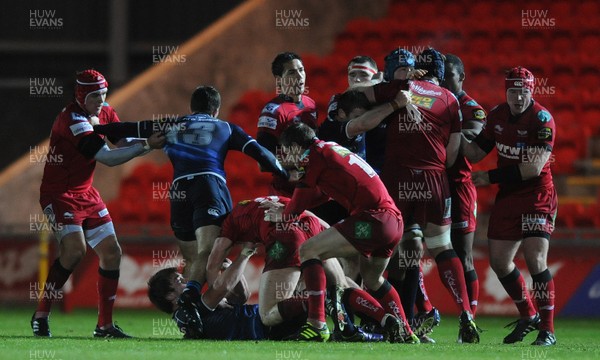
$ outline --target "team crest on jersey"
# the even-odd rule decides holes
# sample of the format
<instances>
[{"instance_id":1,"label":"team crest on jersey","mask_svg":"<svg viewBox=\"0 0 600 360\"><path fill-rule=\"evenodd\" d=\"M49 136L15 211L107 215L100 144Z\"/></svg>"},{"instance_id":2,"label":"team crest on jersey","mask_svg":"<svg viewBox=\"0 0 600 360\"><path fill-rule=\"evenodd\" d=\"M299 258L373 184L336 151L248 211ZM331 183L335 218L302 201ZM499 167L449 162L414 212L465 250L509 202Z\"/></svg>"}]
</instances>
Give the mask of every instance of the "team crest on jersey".
<instances>
[{"instance_id":1,"label":"team crest on jersey","mask_svg":"<svg viewBox=\"0 0 600 360\"><path fill-rule=\"evenodd\" d=\"M537 136L538 140L548 140L552 139L552 129L550 128L544 127L538 131Z\"/></svg>"},{"instance_id":2,"label":"team crest on jersey","mask_svg":"<svg viewBox=\"0 0 600 360\"><path fill-rule=\"evenodd\" d=\"M500 134L502 134L503 130L503 127L498 124L496 125L495 125L494 129L495 133Z\"/></svg>"},{"instance_id":3,"label":"team crest on jersey","mask_svg":"<svg viewBox=\"0 0 600 360\"><path fill-rule=\"evenodd\" d=\"M263 111L264 112L275 113L276 111L280 106L280 104L270 103L266 105Z\"/></svg>"},{"instance_id":4,"label":"team crest on jersey","mask_svg":"<svg viewBox=\"0 0 600 360\"><path fill-rule=\"evenodd\" d=\"M317 118L317 112L315 111L316 112L311 112L311 116L315 119Z\"/></svg>"},{"instance_id":5,"label":"team crest on jersey","mask_svg":"<svg viewBox=\"0 0 600 360\"><path fill-rule=\"evenodd\" d=\"M244 206L251 202L253 200L241 200L243 201L239 201L238 204L239 205Z\"/></svg>"},{"instance_id":6,"label":"team crest on jersey","mask_svg":"<svg viewBox=\"0 0 600 360\"><path fill-rule=\"evenodd\" d=\"M479 110L475 110L473 111L473 115L475 119L481 120L485 119L486 115L484 111L480 109Z\"/></svg>"},{"instance_id":7,"label":"team crest on jersey","mask_svg":"<svg viewBox=\"0 0 600 360\"><path fill-rule=\"evenodd\" d=\"M546 123L550 121L551 117L550 113L548 111L544 110L540 110L537 114L538 119L543 123Z\"/></svg>"},{"instance_id":8,"label":"team crest on jersey","mask_svg":"<svg viewBox=\"0 0 600 360\"><path fill-rule=\"evenodd\" d=\"M474 100L470 100L465 103L468 106L478 106L478 103Z\"/></svg>"}]
</instances>

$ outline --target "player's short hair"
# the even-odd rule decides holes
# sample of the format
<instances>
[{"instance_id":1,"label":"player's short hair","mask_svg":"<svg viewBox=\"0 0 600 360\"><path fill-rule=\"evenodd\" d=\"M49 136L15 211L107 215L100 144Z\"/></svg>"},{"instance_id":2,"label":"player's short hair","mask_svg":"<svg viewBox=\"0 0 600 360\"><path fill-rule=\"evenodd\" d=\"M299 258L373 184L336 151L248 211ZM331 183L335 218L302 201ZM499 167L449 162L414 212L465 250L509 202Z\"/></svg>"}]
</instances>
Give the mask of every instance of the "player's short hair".
<instances>
[{"instance_id":1,"label":"player's short hair","mask_svg":"<svg viewBox=\"0 0 600 360\"><path fill-rule=\"evenodd\" d=\"M455 67L459 74L464 74L465 72L464 65L461 59L457 56L449 53L445 55L445 63L453 65Z\"/></svg>"},{"instance_id":2,"label":"player's short hair","mask_svg":"<svg viewBox=\"0 0 600 360\"><path fill-rule=\"evenodd\" d=\"M368 56L362 55L358 55L360 56L356 56L349 61L347 65L347 67L348 67L353 64L362 63L367 63L373 67L373 69L378 70L378 68L377 64L374 59Z\"/></svg>"},{"instance_id":3,"label":"player's short hair","mask_svg":"<svg viewBox=\"0 0 600 360\"><path fill-rule=\"evenodd\" d=\"M369 100L363 92L356 90L349 90L340 95L338 99L338 108L344 111L346 115L350 114L354 109L359 108L369 109L370 105Z\"/></svg>"},{"instance_id":4,"label":"player's short hair","mask_svg":"<svg viewBox=\"0 0 600 360\"><path fill-rule=\"evenodd\" d=\"M220 108L221 104L221 98L220 94L216 88L212 86L198 86L194 91L191 98L190 108L193 113L198 113L213 114Z\"/></svg>"},{"instance_id":5,"label":"player's short hair","mask_svg":"<svg viewBox=\"0 0 600 360\"><path fill-rule=\"evenodd\" d=\"M152 304L153 304L160 310L166 313L171 314L175 310L172 301L168 299L168 295L175 292L175 289L172 285L172 280L177 271L176 267L171 267L160 270L151 277L148 282L148 297Z\"/></svg>"},{"instance_id":6,"label":"player's short hair","mask_svg":"<svg viewBox=\"0 0 600 360\"><path fill-rule=\"evenodd\" d=\"M283 52L278 54L274 59L271 65L271 71L274 76L282 76L284 69L284 64L288 62L296 59L302 62L301 57L297 54L293 52Z\"/></svg>"},{"instance_id":7,"label":"player's short hair","mask_svg":"<svg viewBox=\"0 0 600 360\"><path fill-rule=\"evenodd\" d=\"M298 122L291 125L284 130L280 138L281 144L285 146L290 146L295 143L304 148L307 148L317 139L315 131L310 127L302 122Z\"/></svg>"}]
</instances>

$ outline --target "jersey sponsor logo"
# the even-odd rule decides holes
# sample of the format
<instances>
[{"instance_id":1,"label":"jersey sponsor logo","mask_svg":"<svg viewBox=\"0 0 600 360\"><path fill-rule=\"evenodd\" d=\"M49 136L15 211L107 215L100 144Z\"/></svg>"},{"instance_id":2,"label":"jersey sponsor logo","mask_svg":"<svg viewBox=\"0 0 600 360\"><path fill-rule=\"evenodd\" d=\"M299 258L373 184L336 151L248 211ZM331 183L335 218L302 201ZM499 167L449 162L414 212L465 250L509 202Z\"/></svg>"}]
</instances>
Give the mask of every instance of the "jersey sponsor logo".
<instances>
[{"instance_id":1,"label":"jersey sponsor logo","mask_svg":"<svg viewBox=\"0 0 600 360\"><path fill-rule=\"evenodd\" d=\"M465 105L470 106L474 106L472 107L479 106L479 104L474 100L470 100L466 102Z\"/></svg>"},{"instance_id":2,"label":"jersey sponsor logo","mask_svg":"<svg viewBox=\"0 0 600 360\"><path fill-rule=\"evenodd\" d=\"M357 223L356 221L354 228L355 238L360 239L370 239L372 236L372 226L370 223L366 222L358 221Z\"/></svg>"},{"instance_id":3,"label":"jersey sponsor logo","mask_svg":"<svg viewBox=\"0 0 600 360\"><path fill-rule=\"evenodd\" d=\"M106 208L98 212L98 214L100 217L104 217L105 216L109 214L107 213L109 213L107 209Z\"/></svg>"},{"instance_id":4,"label":"jersey sponsor logo","mask_svg":"<svg viewBox=\"0 0 600 360\"><path fill-rule=\"evenodd\" d=\"M475 110L473 111L473 115L475 119L481 120L485 119L486 115L484 111L480 109L479 110Z\"/></svg>"},{"instance_id":5,"label":"jersey sponsor logo","mask_svg":"<svg viewBox=\"0 0 600 360\"><path fill-rule=\"evenodd\" d=\"M78 121L76 122L84 121L88 122L88 118L83 115L73 112L72 111L71 116L73 121Z\"/></svg>"},{"instance_id":6,"label":"jersey sponsor logo","mask_svg":"<svg viewBox=\"0 0 600 360\"><path fill-rule=\"evenodd\" d=\"M519 159L521 152L522 146L511 146L499 143L496 143L496 147L499 155L505 158L512 159Z\"/></svg>"},{"instance_id":7,"label":"jersey sponsor logo","mask_svg":"<svg viewBox=\"0 0 600 360\"><path fill-rule=\"evenodd\" d=\"M545 127L538 130L537 135L538 140L548 140L552 139L552 129L550 128Z\"/></svg>"},{"instance_id":8,"label":"jersey sponsor logo","mask_svg":"<svg viewBox=\"0 0 600 360\"><path fill-rule=\"evenodd\" d=\"M428 90L424 88L417 84L411 83L411 85L410 87L412 91L418 93L422 95L439 96L443 95L442 94L442 92L432 90Z\"/></svg>"},{"instance_id":9,"label":"jersey sponsor logo","mask_svg":"<svg viewBox=\"0 0 600 360\"><path fill-rule=\"evenodd\" d=\"M551 117L550 113L548 111L544 110L540 110L537 114L538 119L543 123L546 123L550 121Z\"/></svg>"},{"instance_id":10,"label":"jersey sponsor logo","mask_svg":"<svg viewBox=\"0 0 600 360\"><path fill-rule=\"evenodd\" d=\"M264 107L263 112L266 112L274 114L280 106L280 104L270 103L269 103Z\"/></svg>"},{"instance_id":11,"label":"jersey sponsor logo","mask_svg":"<svg viewBox=\"0 0 600 360\"><path fill-rule=\"evenodd\" d=\"M74 136L77 136L83 133L93 131L93 127L90 123L86 122L82 122L74 124L69 127Z\"/></svg>"},{"instance_id":12,"label":"jersey sponsor logo","mask_svg":"<svg viewBox=\"0 0 600 360\"><path fill-rule=\"evenodd\" d=\"M528 131L526 130L517 130L517 137L527 137L528 135Z\"/></svg>"},{"instance_id":13,"label":"jersey sponsor logo","mask_svg":"<svg viewBox=\"0 0 600 360\"><path fill-rule=\"evenodd\" d=\"M271 117L267 116L262 116L260 117L259 118L258 127L268 128L273 130L277 128L277 120Z\"/></svg>"},{"instance_id":14,"label":"jersey sponsor logo","mask_svg":"<svg viewBox=\"0 0 600 360\"><path fill-rule=\"evenodd\" d=\"M425 96L421 96L412 94L411 96L412 104L421 107L428 109L431 109L434 103L437 99Z\"/></svg>"},{"instance_id":15,"label":"jersey sponsor logo","mask_svg":"<svg viewBox=\"0 0 600 360\"><path fill-rule=\"evenodd\" d=\"M494 132L498 134L502 134L503 130L504 130L502 126L498 124L494 126Z\"/></svg>"}]
</instances>

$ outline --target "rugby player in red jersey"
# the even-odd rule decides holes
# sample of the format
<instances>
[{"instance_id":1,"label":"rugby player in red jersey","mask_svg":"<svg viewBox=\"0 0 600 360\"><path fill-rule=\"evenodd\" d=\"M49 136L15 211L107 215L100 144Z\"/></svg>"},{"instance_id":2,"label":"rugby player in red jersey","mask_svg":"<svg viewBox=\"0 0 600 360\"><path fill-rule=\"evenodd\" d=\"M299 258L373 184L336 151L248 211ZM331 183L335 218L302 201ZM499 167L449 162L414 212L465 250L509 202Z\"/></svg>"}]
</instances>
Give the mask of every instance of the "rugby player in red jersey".
<instances>
[{"instance_id":1,"label":"rugby player in red jersey","mask_svg":"<svg viewBox=\"0 0 600 360\"><path fill-rule=\"evenodd\" d=\"M476 224L476 205L477 193L471 178L471 163L460 153L453 166L447 170L452 200L452 207L451 214L452 218L451 233L452 244L463 265L466 284L471 310L475 317L479 291L479 284L473 261L473 255L472 251ZM452 92L458 99L463 118L462 125L462 133L470 140L474 139L482 130L486 117L486 112L478 103L463 90L463 83L465 79L464 65L460 58L452 54L446 54L445 65L445 75L442 86Z\"/></svg>"},{"instance_id":2,"label":"rugby player in red jersey","mask_svg":"<svg viewBox=\"0 0 600 360\"><path fill-rule=\"evenodd\" d=\"M413 333L406 320L398 293L382 276L392 254L402 235L403 227L401 215L375 171L361 158L338 144L319 140L313 129L303 124L299 123L289 126L282 135L281 143L295 154L302 154L294 159L294 165L303 169L291 201L285 208L270 208L270 213L275 219L294 216L331 198L349 210L350 216L306 241L300 248L301 267L308 294L308 318L299 335L299 340L314 341L325 341L330 337L325 321L324 303L326 282L322 261L334 257L346 257L361 254L359 266L364 285L390 315L382 319L381 325L385 328L391 342L419 343L418 339ZM404 94L404 103L394 102L381 107L381 111L389 113L408 102L408 95Z\"/></svg>"},{"instance_id":3,"label":"rugby player in red jersey","mask_svg":"<svg viewBox=\"0 0 600 360\"><path fill-rule=\"evenodd\" d=\"M261 113L258 121L257 142L277 156L281 156L281 150L279 146L279 138L286 127L293 123L302 122L314 129L317 129L317 112L315 101L305 94L305 84L306 78L304 66L300 56L292 52L284 52L277 55L273 61L271 69L276 81L276 86L278 95L266 104ZM283 179L274 176L271 185L271 193L276 195L291 196L295 185Z\"/></svg>"},{"instance_id":4,"label":"rugby player in red jersey","mask_svg":"<svg viewBox=\"0 0 600 360\"><path fill-rule=\"evenodd\" d=\"M521 342L530 331L539 329L538 335L532 345L548 346L556 344L553 321L555 292L553 278L547 266L547 253L557 210L557 199L550 168L550 158L556 135L554 120L549 111L532 98L535 80L531 71L519 66L510 70L505 79L506 97L507 101L490 110L484 130L471 142L463 136L461 146L464 154L473 163L480 161L495 147L498 151L497 168L487 171L479 171L472 174L474 185L481 186L498 183L499 189L489 220L488 237L490 264L503 286L518 308L520 319L514 322L515 327L511 333L504 338L503 343ZM532 295L538 307L536 311L524 280L513 260L522 242L527 267L532 276Z\"/></svg>"},{"instance_id":5,"label":"rugby player in red jersey","mask_svg":"<svg viewBox=\"0 0 600 360\"><path fill-rule=\"evenodd\" d=\"M370 133L358 133L350 137L346 131L346 124L349 118L344 112L340 116L338 102L341 93L333 95L329 101L327 117L319 127L318 132L320 138L325 141L333 141L345 147L369 162L367 158L366 143L366 138L370 137ZM371 57L365 56L355 56L349 62L347 66L347 81L349 87L359 86L363 86L367 84L374 84L380 82L383 75L378 69L376 62ZM330 201L316 208L310 210L328 223L333 224L348 216L348 212L338 203L334 201ZM358 263L358 257L352 258L338 258L346 275L355 281L359 280L358 277L359 270ZM371 145L379 146L381 143L378 138L377 141L370 141Z\"/></svg>"},{"instance_id":6,"label":"rugby player in red jersey","mask_svg":"<svg viewBox=\"0 0 600 360\"><path fill-rule=\"evenodd\" d=\"M392 116L388 117L384 163L381 175L383 182L394 197L408 224L418 224L403 236L401 249L404 254L403 258L411 262L420 261L423 253L421 240L423 236L429 252L436 262L440 278L461 312L458 342L479 343L479 331L472 318L462 265L452 246L450 236L451 212L451 202L446 169L454 164L460 145L461 115L458 102L451 92L438 85L444 77L444 59L440 53L430 47L417 56L416 68L428 71L421 80L403 81L396 80L361 89L371 103L383 103L389 101L401 90L410 90L411 103ZM363 114L354 122L373 121ZM390 266L400 266L393 261Z\"/></svg>"},{"instance_id":7,"label":"rugby player in red jersey","mask_svg":"<svg viewBox=\"0 0 600 360\"><path fill-rule=\"evenodd\" d=\"M40 190L40 205L52 226L59 245L59 256L51 266L44 288L44 293L31 320L34 336L51 337L48 320L53 297L50 292L60 291L86 252L86 242L99 256L98 298L98 322L93 334L97 337L130 337L112 322L112 314L118 284L121 250L116 237L111 217L97 190L92 186L93 174L97 161L109 166L118 165L154 149L164 146L164 135L154 134L142 143L138 142L133 145L110 150L103 137L93 132L93 125L119 122L117 114L105 101L108 83L102 74L94 70L87 70L77 73L76 77L75 100L64 108L54 121L50 138L50 147L57 156L57 162L46 162Z\"/></svg>"}]
</instances>

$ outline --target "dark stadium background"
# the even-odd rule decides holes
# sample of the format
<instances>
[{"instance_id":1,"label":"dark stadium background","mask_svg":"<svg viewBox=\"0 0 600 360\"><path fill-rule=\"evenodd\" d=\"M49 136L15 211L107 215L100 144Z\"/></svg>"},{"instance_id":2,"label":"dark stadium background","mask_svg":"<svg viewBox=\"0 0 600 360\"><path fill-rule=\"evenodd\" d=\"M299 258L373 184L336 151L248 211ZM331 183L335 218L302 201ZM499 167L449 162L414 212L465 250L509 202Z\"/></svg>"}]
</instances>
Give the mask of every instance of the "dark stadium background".
<instances>
[{"instance_id":1,"label":"dark stadium background","mask_svg":"<svg viewBox=\"0 0 600 360\"><path fill-rule=\"evenodd\" d=\"M515 65L525 65L537 75L539 92L533 96L553 113L557 124L557 141L552 160L554 176L559 195L559 214L549 259L561 291L557 306L560 315L600 316L600 269L598 265L600 242L600 141L600 68L599 6L597 1L469 1L313 0L213 0L191 1L182 0L36 1L27 0L3 5L0 14L0 103L3 109L0 166L0 304L29 300L29 285L36 280L43 224L39 224L38 190L43 163L38 160L56 114L72 97L74 71L92 67L105 74L110 84L108 99L123 120L129 121L187 113L189 94L199 84L215 84L223 95L222 117L240 124L249 134L256 134L256 120L263 104L274 95L275 82L270 73L270 63L275 54L288 49L302 54L307 71L308 95L317 100L321 122L330 95L345 90L346 61L359 53L372 56L382 68L384 55L398 46L418 51L429 45L462 57L468 73L464 88L488 110L504 99L503 71ZM157 152L113 169L98 165L94 181L110 208L126 255L121 306L147 306L142 297L147 276L170 261L174 246L168 223L168 203L156 196L168 182L172 171L163 154ZM254 164L234 154L227 164L228 181L234 200L264 194L269 177L259 174ZM479 225L476 250L478 271L485 279L494 277L487 266L485 239L487 219L495 188L480 188L479 193ZM483 289L490 314L511 314L512 305L490 279ZM95 269L95 258L91 254L76 275L75 285L87 290L84 278ZM179 57L168 63L156 58L156 48L177 49ZM95 300L72 297L63 304L65 308L94 305ZM60 92L62 96L35 93L40 88ZM479 168L495 167L492 157ZM44 21L58 23L57 27L43 25ZM55 243L51 235L48 243L52 251ZM440 292L438 303L444 303L444 292ZM256 264L254 276L258 275L261 264ZM431 275L432 288L439 286Z\"/></svg>"}]
</instances>

